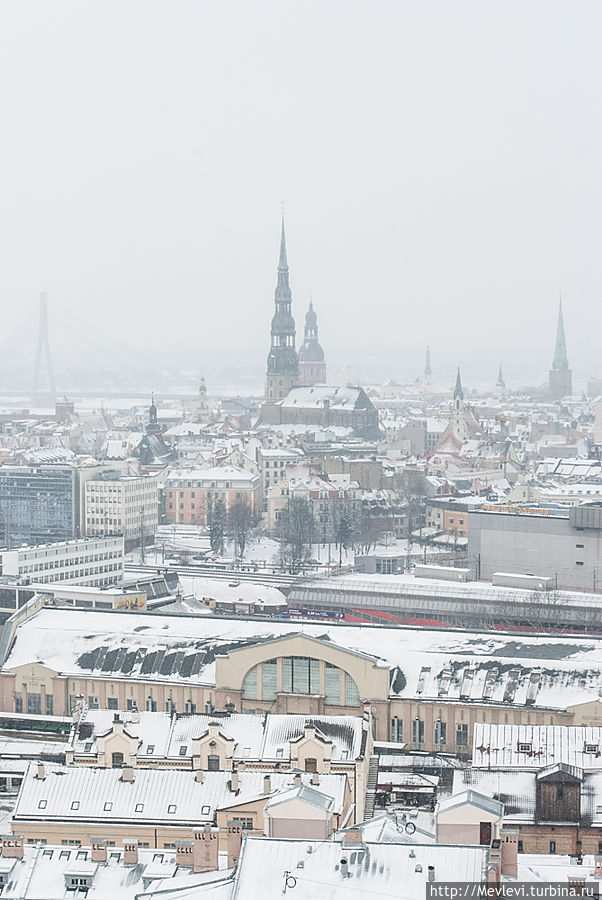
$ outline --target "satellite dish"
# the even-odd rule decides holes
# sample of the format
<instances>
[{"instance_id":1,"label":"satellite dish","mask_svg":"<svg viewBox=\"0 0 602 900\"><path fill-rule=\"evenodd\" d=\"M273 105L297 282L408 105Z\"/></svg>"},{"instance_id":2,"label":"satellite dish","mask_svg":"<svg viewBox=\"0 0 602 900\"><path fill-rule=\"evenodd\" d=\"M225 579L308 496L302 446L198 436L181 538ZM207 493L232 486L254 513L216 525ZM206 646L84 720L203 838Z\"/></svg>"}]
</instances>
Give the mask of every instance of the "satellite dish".
<instances>
[{"instance_id":1,"label":"satellite dish","mask_svg":"<svg viewBox=\"0 0 602 900\"><path fill-rule=\"evenodd\" d=\"M412 822L408 822L405 826L405 832L410 835L415 833L416 829L416 825Z\"/></svg>"}]
</instances>

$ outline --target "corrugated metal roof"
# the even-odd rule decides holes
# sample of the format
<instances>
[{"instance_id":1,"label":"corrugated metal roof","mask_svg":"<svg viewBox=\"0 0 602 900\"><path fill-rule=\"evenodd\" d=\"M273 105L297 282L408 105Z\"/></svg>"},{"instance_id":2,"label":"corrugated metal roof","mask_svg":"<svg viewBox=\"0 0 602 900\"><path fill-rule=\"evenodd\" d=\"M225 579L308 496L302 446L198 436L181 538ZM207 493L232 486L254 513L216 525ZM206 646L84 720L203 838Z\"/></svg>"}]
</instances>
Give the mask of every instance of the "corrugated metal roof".
<instances>
[{"instance_id":1,"label":"corrugated metal roof","mask_svg":"<svg viewBox=\"0 0 602 900\"><path fill-rule=\"evenodd\" d=\"M561 762L587 770L602 770L602 726L523 725L507 724L475 723L473 741L472 765L476 768L518 768L535 770Z\"/></svg>"}]
</instances>

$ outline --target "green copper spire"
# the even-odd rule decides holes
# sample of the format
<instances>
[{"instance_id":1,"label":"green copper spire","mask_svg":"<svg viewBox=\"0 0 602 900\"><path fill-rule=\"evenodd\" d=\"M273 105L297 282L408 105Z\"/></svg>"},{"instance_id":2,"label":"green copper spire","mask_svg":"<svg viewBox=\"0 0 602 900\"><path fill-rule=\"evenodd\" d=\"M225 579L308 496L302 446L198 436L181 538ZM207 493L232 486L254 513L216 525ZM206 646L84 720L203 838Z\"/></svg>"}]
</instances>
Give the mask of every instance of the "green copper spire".
<instances>
[{"instance_id":1,"label":"green copper spire","mask_svg":"<svg viewBox=\"0 0 602 900\"><path fill-rule=\"evenodd\" d=\"M456 383L454 391L454 399L459 398L463 401L463 391L460 372L460 368L458 366L457 374Z\"/></svg>"},{"instance_id":2,"label":"green copper spire","mask_svg":"<svg viewBox=\"0 0 602 900\"><path fill-rule=\"evenodd\" d=\"M562 304L562 299L560 296L556 340L554 357L552 365L552 370L568 370L569 366L566 348L566 341L563 321Z\"/></svg>"},{"instance_id":3,"label":"green copper spire","mask_svg":"<svg viewBox=\"0 0 602 900\"><path fill-rule=\"evenodd\" d=\"M281 236L280 253L278 267L279 270L288 270L286 247L284 216L282 216L281 232Z\"/></svg>"}]
</instances>

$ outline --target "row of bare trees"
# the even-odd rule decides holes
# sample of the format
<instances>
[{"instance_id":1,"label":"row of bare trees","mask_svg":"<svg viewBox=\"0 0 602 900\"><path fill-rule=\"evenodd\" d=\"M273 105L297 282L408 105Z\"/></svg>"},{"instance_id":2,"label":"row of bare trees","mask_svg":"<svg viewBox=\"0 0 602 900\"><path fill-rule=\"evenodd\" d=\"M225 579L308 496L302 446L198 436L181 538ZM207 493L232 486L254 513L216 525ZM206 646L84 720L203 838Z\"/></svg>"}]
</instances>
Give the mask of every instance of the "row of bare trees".
<instances>
[{"instance_id":1,"label":"row of bare trees","mask_svg":"<svg viewBox=\"0 0 602 900\"><path fill-rule=\"evenodd\" d=\"M233 539L236 557L242 560L249 540L257 524L257 518L248 502L244 499L238 500L227 510L224 502L220 497L208 508L208 522L210 546L213 552L218 555L223 556L226 538Z\"/></svg>"}]
</instances>

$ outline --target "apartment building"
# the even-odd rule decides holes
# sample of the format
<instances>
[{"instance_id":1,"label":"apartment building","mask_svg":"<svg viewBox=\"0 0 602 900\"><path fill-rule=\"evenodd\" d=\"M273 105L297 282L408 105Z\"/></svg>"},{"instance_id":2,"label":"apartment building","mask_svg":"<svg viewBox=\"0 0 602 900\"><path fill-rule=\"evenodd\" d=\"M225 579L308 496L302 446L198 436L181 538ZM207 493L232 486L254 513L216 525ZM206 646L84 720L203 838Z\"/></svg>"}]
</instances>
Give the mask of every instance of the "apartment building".
<instances>
[{"instance_id":1,"label":"apartment building","mask_svg":"<svg viewBox=\"0 0 602 900\"><path fill-rule=\"evenodd\" d=\"M261 505L261 481L259 475L234 466L222 465L206 469L185 470L171 471L166 481L164 490L165 522L170 523L207 525L210 506L218 500L222 500L227 511L237 502L246 502L255 516L260 513Z\"/></svg>"},{"instance_id":2,"label":"apartment building","mask_svg":"<svg viewBox=\"0 0 602 900\"><path fill-rule=\"evenodd\" d=\"M90 480L85 485L85 531L87 535L123 535L127 549L144 541L153 541L158 524L159 496L157 474L122 477L117 471L110 471Z\"/></svg>"},{"instance_id":3,"label":"apartment building","mask_svg":"<svg viewBox=\"0 0 602 900\"><path fill-rule=\"evenodd\" d=\"M0 551L1 575L26 578L31 582L45 583L66 582L83 586L98 587L116 584L123 580L124 551L124 540L122 536L87 538Z\"/></svg>"}]
</instances>

